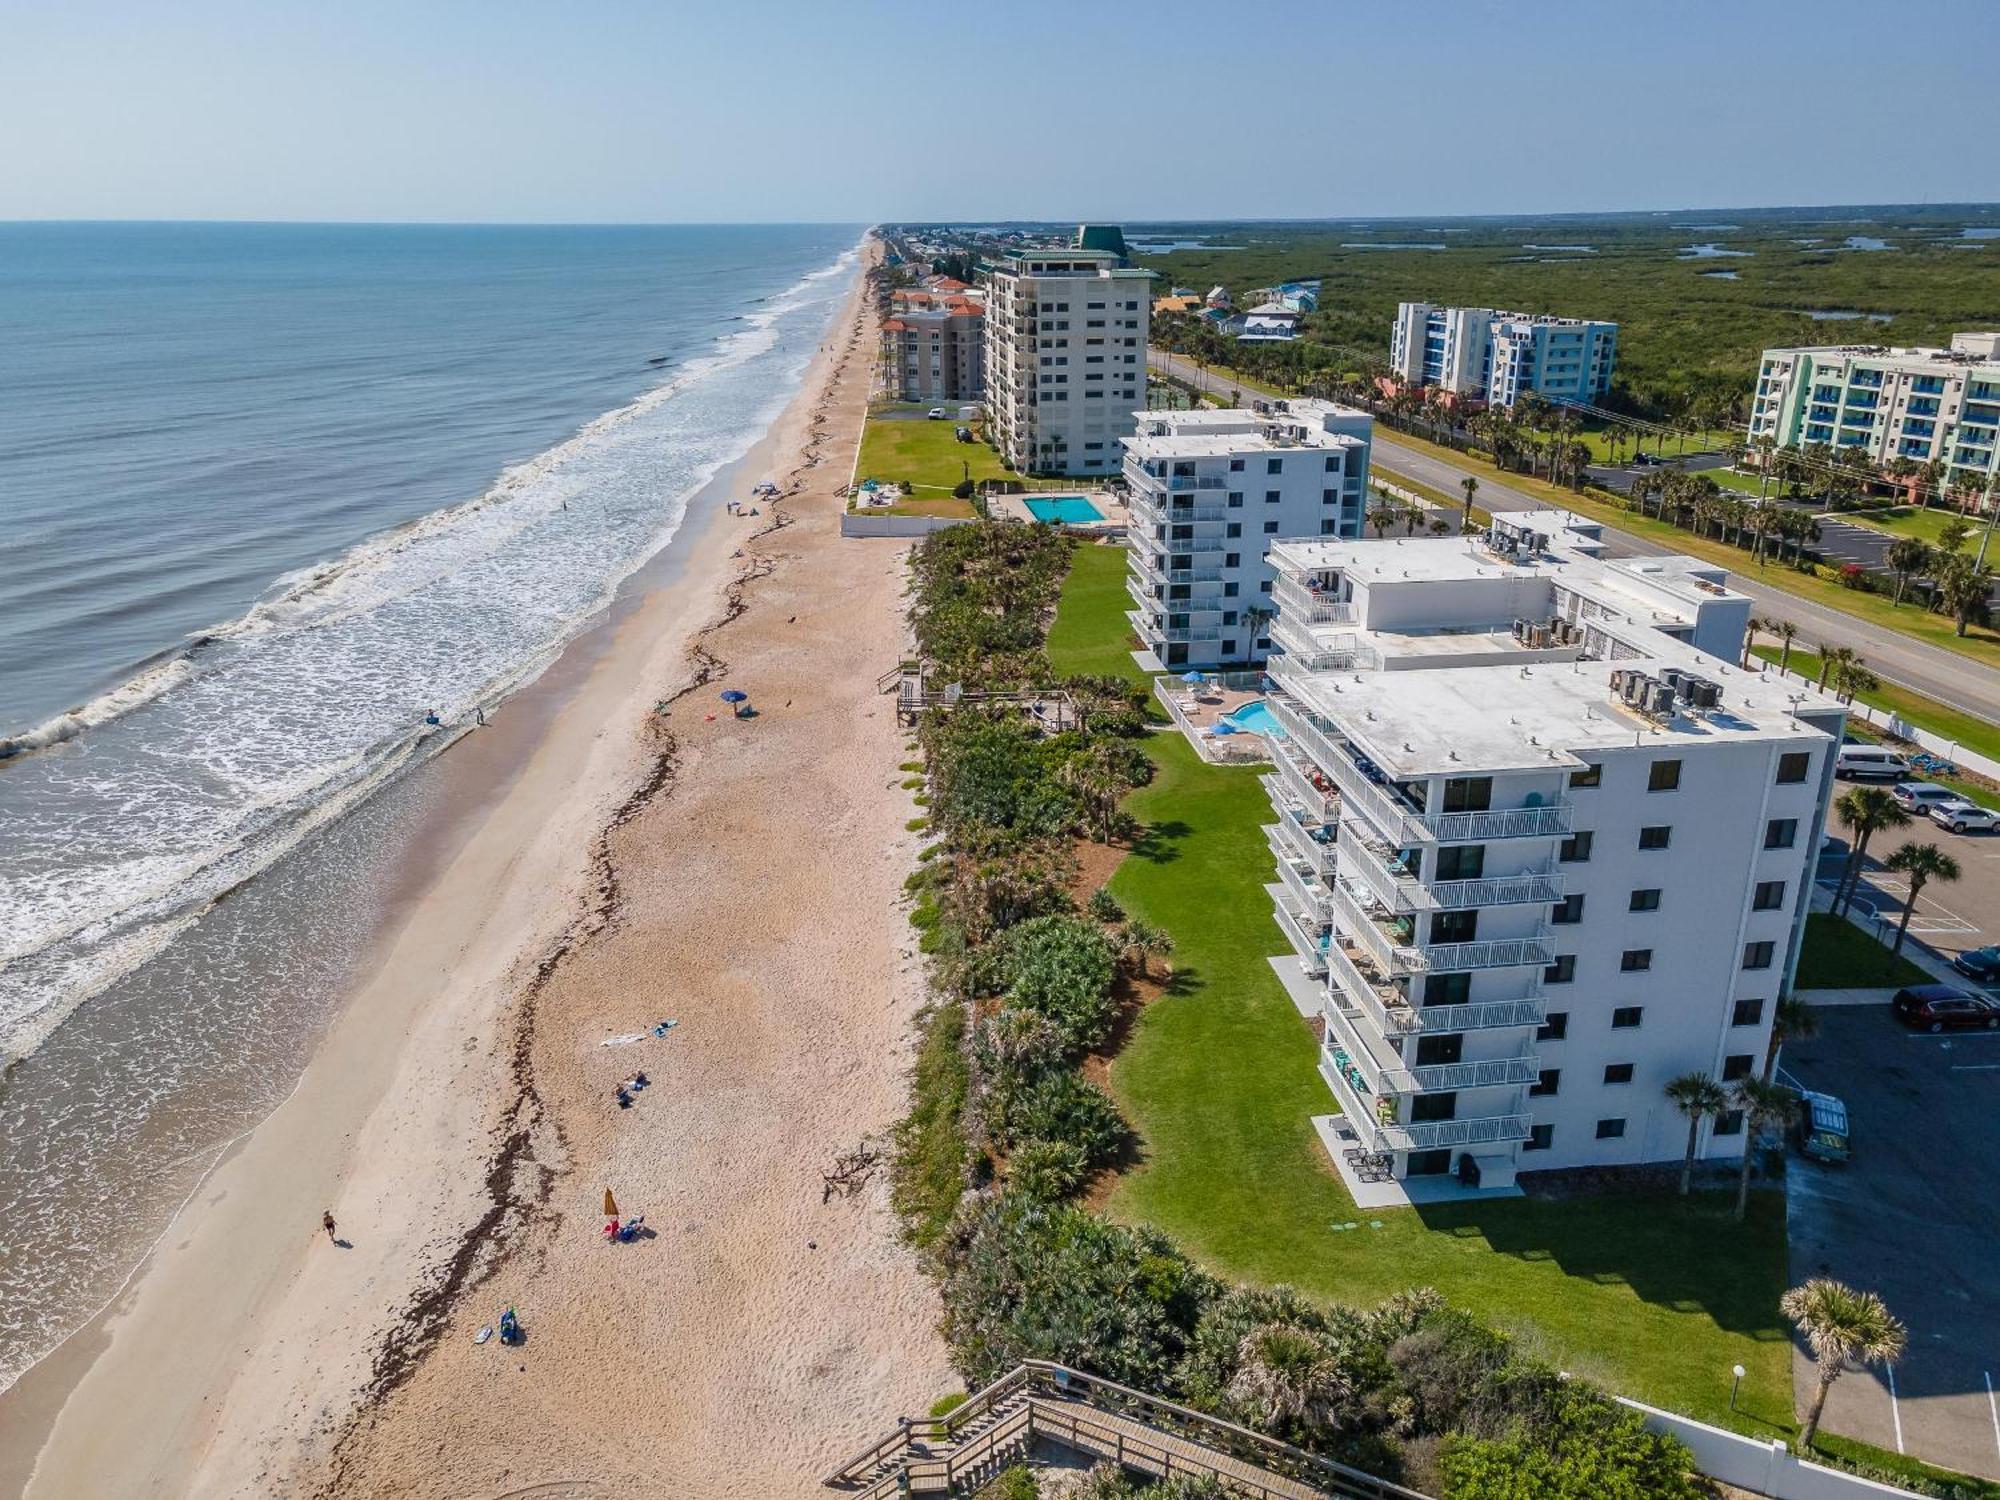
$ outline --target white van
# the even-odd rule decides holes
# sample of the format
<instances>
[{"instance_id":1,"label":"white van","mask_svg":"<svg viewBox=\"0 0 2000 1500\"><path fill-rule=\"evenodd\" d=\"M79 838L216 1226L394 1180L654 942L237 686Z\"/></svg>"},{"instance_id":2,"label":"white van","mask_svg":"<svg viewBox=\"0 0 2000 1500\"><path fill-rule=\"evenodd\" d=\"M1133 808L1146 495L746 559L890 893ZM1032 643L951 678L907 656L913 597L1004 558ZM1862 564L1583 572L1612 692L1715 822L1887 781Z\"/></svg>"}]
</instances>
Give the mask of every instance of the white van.
<instances>
[{"instance_id":1,"label":"white van","mask_svg":"<svg viewBox=\"0 0 2000 1500\"><path fill-rule=\"evenodd\" d=\"M1855 779L1901 780L1910 776L1909 764L1902 754L1881 746L1863 743L1850 743L1841 745L1837 753L1835 771L1837 777Z\"/></svg>"}]
</instances>

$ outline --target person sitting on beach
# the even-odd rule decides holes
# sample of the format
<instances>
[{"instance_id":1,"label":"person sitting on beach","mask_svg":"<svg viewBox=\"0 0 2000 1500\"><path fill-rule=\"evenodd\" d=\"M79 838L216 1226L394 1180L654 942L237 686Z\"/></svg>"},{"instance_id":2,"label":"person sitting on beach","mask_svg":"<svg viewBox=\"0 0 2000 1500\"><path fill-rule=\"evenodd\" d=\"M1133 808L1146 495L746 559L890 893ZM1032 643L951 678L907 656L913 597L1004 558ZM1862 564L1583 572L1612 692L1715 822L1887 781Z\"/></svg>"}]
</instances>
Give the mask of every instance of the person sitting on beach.
<instances>
[{"instance_id":1,"label":"person sitting on beach","mask_svg":"<svg viewBox=\"0 0 2000 1500\"><path fill-rule=\"evenodd\" d=\"M617 1217L610 1217L603 1227L603 1234L607 1242L616 1242L621 1236L621 1223Z\"/></svg>"},{"instance_id":2,"label":"person sitting on beach","mask_svg":"<svg viewBox=\"0 0 2000 1500\"><path fill-rule=\"evenodd\" d=\"M625 1085L621 1082L614 1090L614 1096L619 1108L626 1109L632 1105L632 1098Z\"/></svg>"}]
</instances>

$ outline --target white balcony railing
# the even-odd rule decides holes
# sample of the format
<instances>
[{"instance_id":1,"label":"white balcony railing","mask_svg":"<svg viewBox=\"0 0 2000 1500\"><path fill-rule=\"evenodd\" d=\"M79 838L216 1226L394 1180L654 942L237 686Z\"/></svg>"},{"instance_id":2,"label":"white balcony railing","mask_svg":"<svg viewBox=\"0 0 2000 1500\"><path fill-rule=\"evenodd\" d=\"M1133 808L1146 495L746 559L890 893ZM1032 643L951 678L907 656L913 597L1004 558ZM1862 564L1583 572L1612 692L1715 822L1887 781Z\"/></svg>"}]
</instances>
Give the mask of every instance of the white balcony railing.
<instances>
[{"instance_id":1,"label":"white balcony railing","mask_svg":"<svg viewBox=\"0 0 2000 1500\"><path fill-rule=\"evenodd\" d=\"M1300 763L1305 758L1286 741L1279 741L1275 758L1277 780L1303 813L1307 822L1325 824L1338 819L1339 799L1329 780L1324 787L1314 781Z\"/></svg>"},{"instance_id":2,"label":"white balcony railing","mask_svg":"<svg viewBox=\"0 0 2000 1500\"><path fill-rule=\"evenodd\" d=\"M1436 904L1421 882L1392 865L1392 852L1378 842L1364 837L1360 830L1364 825L1350 818L1339 825L1337 844L1343 874L1361 883L1391 911L1408 913L1431 909Z\"/></svg>"},{"instance_id":3,"label":"white balcony railing","mask_svg":"<svg viewBox=\"0 0 2000 1500\"><path fill-rule=\"evenodd\" d=\"M1358 618L1356 606L1313 591L1302 581L1292 576L1281 574L1273 584L1273 599L1281 616L1305 625L1354 623Z\"/></svg>"},{"instance_id":4,"label":"white balcony railing","mask_svg":"<svg viewBox=\"0 0 2000 1500\"><path fill-rule=\"evenodd\" d=\"M1450 910L1516 904L1552 904L1562 899L1566 883L1561 874L1550 870L1512 875L1430 883L1427 888L1436 908Z\"/></svg>"},{"instance_id":5,"label":"white balcony railing","mask_svg":"<svg viewBox=\"0 0 2000 1500\"><path fill-rule=\"evenodd\" d=\"M1326 924L1315 920L1291 905L1289 899L1280 899L1273 902L1274 918L1303 962L1308 974L1317 977L1325 974L1327 967L1327 947Z\"/></svg>"},{"instance_id":6,"label":"white balcony railing","mask_svg":"<svg viewBox=\"0 0 2000 1500\"><path fill-rule=\"evenodd\" d=\"M1280 612L1270 630L1270 638L1284 653L1284 661L1297 670L1310 673L1343 670L1359 667L1374 668L1379 662L1378 654L1361 644L1352 632L1320 634Z\"/></svg>"},{"instance_id":7,"label":"white balcony railing","mask_svg":"<svg viewBox=\"0 0 2000 1500\"><path fill-rule=\"evenodd\" d=\"M1351 937L1374 961L1380 969L1391 975L1422 973L1429 967L1424 952L1412 944L1397 941L1367 909L1344 877L1332 881L1331 895L1334 917L1341 931Z\"/></svg>"},{"instance_id":8,"label":"white balcony railing","mask_svg":"<svg viewBox=\"0 0 2000 1500\"><path fill-rule=\"evenodd\" d=\"M1282 812L1276 822L1266 826L1266 835L1277 855L1290 857L1304 864L1323 880L1331 877L1335 867L1335 843L1331 838L1323 842L1315 838L1298 820Z\"/></svg>"},{"instance_id":9,"label":"white balcony railing","mask_svg":"<svg viewBox=\"0 0 2000 1500\"><path fill-rule=\"evenodd\" d=\"M1363 1096L1323 1052L1319 1070L1356 1133L1370 1152L1396 1152L1511 1142L1529 1138L1533 1121L1528 1115L1514 1113L1431 1122L1383 1124L1376 1119L1373 1097Z\"/></svg>"},{"instance_id":10,"label":"white balcony railing","mask_svg":"<svg viewBox=\"0 0 2000 1500\"><path fill-rule=\"evenodd\" d=\"M1275 865L1281 882L1292 895L1298 909L1315 922L1329 920L1331 910L1327 888L1312 881L1289 860L1280 857Z\"/></svg>"},{"instance_id":11,"label":"white balcony railing","mask_svg":"<svg viewBox=\"0 0 2000 1500\"><path fill-rule=\"evenodd\" d=\"M1441 972L1450 972L1530 965L1545 967L1553 961L1555 953L1553 940L1543 935L1430 945L1422 950L1430 969Z\"/></svg>"},{"instance_id":12,"label":"white balcony railing","mask_svg":"<svg viewBox=\"0 0 2000 1500\"><path fill-rule=\"evenodd\" d=\"M1354 955L1361 951L1357 945L1351 952L1337 933L1326 949L1330 987L1372 1021L1382 1035L1390 1037L1422 1030L1422 1018L1417 1008L1409 1004L1400 987L1380 979L1372 979L1363 973Z\"/></svg>"},{"instance_id":13,"label":"white balcony railing","mask_svg":"<svg viewBox=\"0 0 2000 1500\"><path fill-rule=\"evenodd\" d=\"M1422 820L1429 836L1439 842L1473 842L1505 838L1566 836L1571 826L1572 808L1567 802L1538 806L1470 812L1450 812L1427 815Z\"/></svg>"},{"instance_id":14,"label":"white balcony railing","mask_svg":"<svg viewBox=\"0 0 2000 1500\"><path fill-rule=\"evenodd\" d=\"M1330 1043L1337 1036L1349 1055L1371 1083L1371 1093L1395 1095L1444 1092L1494 1087L1518 1088L1537 1080L1540 1070L1529 1046L1509 1057L1444 1064L1407 1065L1393 1055L1385 1058L1340 1007L1330 1006L1325 1009Z\"/></svg>"}]
</instances>

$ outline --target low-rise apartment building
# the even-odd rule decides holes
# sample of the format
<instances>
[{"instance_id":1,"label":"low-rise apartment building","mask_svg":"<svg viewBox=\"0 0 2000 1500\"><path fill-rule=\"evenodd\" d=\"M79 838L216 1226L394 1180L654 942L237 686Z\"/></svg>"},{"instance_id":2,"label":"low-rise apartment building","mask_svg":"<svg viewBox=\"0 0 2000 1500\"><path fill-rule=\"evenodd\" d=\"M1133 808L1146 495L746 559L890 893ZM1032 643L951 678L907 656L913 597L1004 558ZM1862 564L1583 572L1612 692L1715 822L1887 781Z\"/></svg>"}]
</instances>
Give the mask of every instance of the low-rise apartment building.
<instances>
[{"instance_id":1,"label":"low-rise apartment building","mask_svg":"<svg viewBox=\"0 0 2000 1500\"><path fill-rule=\"evenodd\" d=\"M882 354L886 385L894 399L910 402L965 402L977 400L984 388L984 307L956 282L951 289L901 290L893 295L891 313L882 323Z\"/></svg>"},{"instance_id":2,"label":"low-rise apartment building","mask_svg":"<svg viewBox=\"0 0 2000 1500\"><path fill-rule=\"evenodd\" d=\"M1275 914L1316 990L1326 1028L1318 1068L1339 1108L1342 1167L1358 1181L1446 1176L1487 1189L1512 1185L1518 1172L1678 1161L1689 1126L1662 1092L1670 1078L1697 1071L1725 1082L1762 1070L1775 1006L1795 968L1845 710L1832 698L1737 667L1749 603L1716 568L1683 556L1604 561L1562 513L1499 516L1486 535L1432 539L1279 542L1271 551L1282 653L1269 663L1283 739L1270 777ZM1700 1158L1738 1158L1746 1140L1741 1117L1728 1113L1701 1126Z\"/></svg>"},{"instance_id":3,"label":"low-rise apartment building","mask_svg":"<svg viewBox=\"0 0 2000 1500\"><path fill-rule=\"evenodd\" d=\"M1128 614L1152 662L1162 668L1199 669L1264 660L1271 643L1273 571L1265 553L1273 540L1285 536L1358 537L1365 512L1372 419L1366 412L1320 400L1273 402L1268 409L1139 412L1140 433L1124 440L1123 478L1129 490L1129 589L1137 607Z\"/></svg>"},{"instance_id":4,"label":"low-rise apartment building","mask_svg":"<svg viewBox=\"0 0 2000 1500\"><path fill-rule=\"evenodd\" d=\"M1934 460L1945 465L1947 486L1986 490L2000 468L2000 331L1955 335L1949 349L1843 346L1766 349L1763 354L1747 432L1753 449L1766 437L1776 446L1862 447L1878 465L1904 458L1922 466Z\"/></svg>"},{"instance_id":5,"label":"low-rise apartment building","mask_svg":"<svg viewBox=\"0 0 2000 1500\"><path fill-rule=\"evenodd\" d=\"M1400 303L1392 334L1391 365L1399 379L1508 407L1529 391L1563 404L1595 404L1609 392L1615 360L1618 325L1609 321L1576 319L1488 309L1443 307L1421 302Z\"/></svg>"},{"instance_id":6,"label":"low-rise apartment building","mask_svg":"<svg viewBox=\"0 0 2000 1500\"><path fill-rule=\"evenodd\" d=\"M1122 465L1121 441L1135 430L1134 411L1144 402L1152 273L1127 267L1115 249L1025 250L1000 258L989 270L985 343L985 392L989 435L1005 462L1023 473L1109 476Z\"/></svg>"}]
</instances>

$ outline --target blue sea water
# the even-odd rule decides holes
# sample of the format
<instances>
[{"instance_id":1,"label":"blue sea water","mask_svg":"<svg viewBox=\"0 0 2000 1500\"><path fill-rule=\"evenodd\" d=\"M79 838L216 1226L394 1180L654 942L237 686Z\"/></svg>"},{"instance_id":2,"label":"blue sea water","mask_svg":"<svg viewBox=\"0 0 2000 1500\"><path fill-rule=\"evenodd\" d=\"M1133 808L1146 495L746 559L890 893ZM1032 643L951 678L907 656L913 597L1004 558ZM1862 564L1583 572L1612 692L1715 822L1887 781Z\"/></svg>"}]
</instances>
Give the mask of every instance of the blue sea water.
<instances>
[{"instance_id":1,"label":"blue sea water","mask_svg":"<svg viewBox=\"0 0 2000 1500\"><path fill-rule=\"evenodd\" d=\"M0 1389L103 1303L215 1153L287 1093L366 944L364 929L433 777L409 776L475 716L539 673L675 535L694 491L749 447L791 396L853 278L859 226L540 228L0 224L0 752L0 907Z\"/></svg>"}]
</instances>

